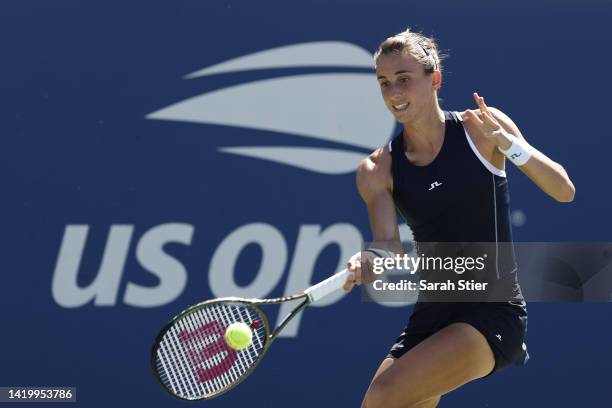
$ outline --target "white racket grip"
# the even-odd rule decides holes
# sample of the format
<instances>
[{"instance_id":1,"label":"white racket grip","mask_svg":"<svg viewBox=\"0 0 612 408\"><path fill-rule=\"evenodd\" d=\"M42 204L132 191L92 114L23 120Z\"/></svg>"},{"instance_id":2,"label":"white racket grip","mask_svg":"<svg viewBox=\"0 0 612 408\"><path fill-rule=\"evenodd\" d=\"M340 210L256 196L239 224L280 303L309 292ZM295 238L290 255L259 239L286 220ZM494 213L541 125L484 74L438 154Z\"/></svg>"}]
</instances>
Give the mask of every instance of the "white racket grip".
<instances>
[{"instance_id":1,"label":"white racket grip","mask_svg":"<svg viewBox=\"0 0 612 408\"><path fill-rule=\"evenodd\" d=\"M343 287L348 275L352 273L345 269L340 272L303 291L309 298L312 304L314 303L339 289Z\"/></svg>"}]
</instances>

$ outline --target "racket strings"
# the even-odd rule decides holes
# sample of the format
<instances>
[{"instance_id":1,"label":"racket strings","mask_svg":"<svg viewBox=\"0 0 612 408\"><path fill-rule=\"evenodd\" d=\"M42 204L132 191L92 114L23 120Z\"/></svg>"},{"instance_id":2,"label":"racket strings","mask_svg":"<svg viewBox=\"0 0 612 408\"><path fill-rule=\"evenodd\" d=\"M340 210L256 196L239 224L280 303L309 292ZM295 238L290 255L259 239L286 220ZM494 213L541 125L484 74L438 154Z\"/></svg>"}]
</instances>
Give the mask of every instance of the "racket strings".
<instances>
[{"instance_id":1,"label":"racket strings","mask_svg":"<svg viewBox=\"0 0 612 408\"><path fill-rule=\"evenodd\" d=\"M243 377L256 363L264 348L267 334L265 320L255 308L245 303L233 302L219 302L205 305L178 318L166 332L158 344L156 366L160 380L169 391L184 399L199 399L206 398L227 390L241 381ZM234 322L244 322L252 328L253 340L251 345L240 351L233 350L226 343L224 337L226 328Z\"/></svg>"}]
</instances>

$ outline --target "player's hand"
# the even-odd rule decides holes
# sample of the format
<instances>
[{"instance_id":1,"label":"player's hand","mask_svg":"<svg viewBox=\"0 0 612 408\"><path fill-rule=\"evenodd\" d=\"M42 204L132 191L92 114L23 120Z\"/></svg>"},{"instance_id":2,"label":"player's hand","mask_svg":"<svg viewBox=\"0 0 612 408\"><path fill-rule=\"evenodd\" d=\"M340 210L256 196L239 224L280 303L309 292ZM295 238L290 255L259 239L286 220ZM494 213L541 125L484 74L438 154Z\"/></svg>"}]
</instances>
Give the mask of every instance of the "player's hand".
<instances>
[{"instance_id":1,"label":"player's hand","mask_svg":"<svg viewBox=\"0 0 612 408\"><path fill-rule=\"evenodd\" d=\"M343 288L346 292L350 292L355 285L359 285L373 281L372 271L373 259L377 256L371 252L365 251L366 252L358 252L351 257L347 263L347 268L349 272ZM362 260L362 253L364 257Z\"/></svg>"},{"instance_id":2,"label":"player's hand","mask_svg":"<svg viewBox=\"0 0 612 408\"><path fill-rule=\"evenodd\" d=\"M474 124L483 135L497 144L497 146L500 146L500 142L505 145L504 140L508 140L507 133L490 111L485 103L484 98L474 91L473 96L480 111L480 114L477 114L468 109L465 114L470 122Z\"/></svg>"}]
</instances>

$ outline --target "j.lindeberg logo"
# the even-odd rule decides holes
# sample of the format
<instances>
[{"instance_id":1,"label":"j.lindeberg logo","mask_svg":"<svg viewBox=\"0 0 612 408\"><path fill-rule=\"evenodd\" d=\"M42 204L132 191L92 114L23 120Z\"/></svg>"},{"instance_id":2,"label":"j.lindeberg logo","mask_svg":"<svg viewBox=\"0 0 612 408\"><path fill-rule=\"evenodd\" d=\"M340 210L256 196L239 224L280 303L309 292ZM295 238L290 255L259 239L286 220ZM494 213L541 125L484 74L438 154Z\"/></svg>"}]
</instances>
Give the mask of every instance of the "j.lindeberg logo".
<instances>
[{"instance_id":1,"label":"j.lindeberg logo","mask_svg":"<svg viewBox=\"0 0 612 408\"><path fill-rule=\"evenodd\" d=\"M223 152L276 162L318 173L331 174L342 174L354 171L360 160L375 148L384 144L394 132L395 122L380 100L380 93L374 75L371 54L361 47L346 42L311 42L270 49L226 61L188 74L184 79L191 79L209 75L267 69L316 67L321 69L333 67L335 72L282 76L243 83L215 90L177 102L147 115L147 119L175 121L227 126L273 132L288 135L287 146L254 145L248 146L222 146L217 149ZM309 138L312 144L323 140L325 145L302 146L294 146L292 141L301 138ZM338 72L342 67L353 72Z\"/></svg>"},{"instance_id":2,"label":"j.lindeberg logo","mask_svg":"<svg viewBox=\"0 0 612 408\"><path fill-rule=\"evenodd\" d=\"M429 187L428 191L434 190L433 189L442 185L443 184L437 181L436 181L432 183L431 182L430 189Z\"/></svg>"}]
</instances>

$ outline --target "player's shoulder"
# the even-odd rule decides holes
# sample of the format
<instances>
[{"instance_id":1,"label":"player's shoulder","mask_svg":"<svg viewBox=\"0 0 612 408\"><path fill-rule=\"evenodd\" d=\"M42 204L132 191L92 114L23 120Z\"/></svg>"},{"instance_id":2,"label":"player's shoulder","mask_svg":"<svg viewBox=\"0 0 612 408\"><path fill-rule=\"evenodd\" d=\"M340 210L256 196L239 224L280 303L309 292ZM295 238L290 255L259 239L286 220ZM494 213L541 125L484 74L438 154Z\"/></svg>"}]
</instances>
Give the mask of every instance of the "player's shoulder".
<instances>
[{"instance_id":1,"label":"player's shoulder","mask_svg":"<svg viewBox=\"0 0 612 408\"><path fill-rule=\"evenodd\" d=\"M370 174L374 174L387 171L387 173L390 169L391 163L391 156L388 145L385 145L376 149L369 155L360 162L358 170L359 173Z\"/></svg>"},{"instance_id":2,"label":"player's shoulder","mask_svg":"<svg viewBox=\"0 0 612 408\"><path fill-rule=\"evenodd\" d=\"M357 173L357 182L358 186L379 187L383 186L387 188L391 185L391 164L392 160L388 144L375 150L360 162Z\"/></svg>"}]
</instances>

